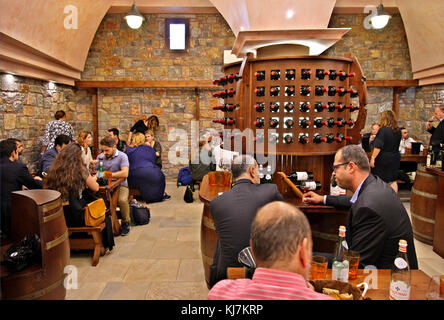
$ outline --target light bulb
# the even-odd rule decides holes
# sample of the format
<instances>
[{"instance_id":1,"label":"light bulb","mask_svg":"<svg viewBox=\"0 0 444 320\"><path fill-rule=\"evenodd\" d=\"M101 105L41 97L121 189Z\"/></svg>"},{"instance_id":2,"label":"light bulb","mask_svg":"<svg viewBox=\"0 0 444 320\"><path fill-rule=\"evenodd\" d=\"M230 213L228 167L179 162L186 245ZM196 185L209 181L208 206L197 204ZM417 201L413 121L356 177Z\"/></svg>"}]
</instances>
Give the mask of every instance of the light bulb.
<instances>
[{"instance_id":1,"label":"light bulb","mask_svg":"<svg viewBox=\"0 0 444 320\"><path fill-rule=\"evenodd\" d=\"M139 16L131 15L129 15L125 17L127 23L129 27L133 29L137 29L141 26L143 21L143 17Z\"/></svg>"},{"instance_id":2,"label":"light bulb","mask_svg":"<svg viewBox=\"0 0 444 320\"><path fill-rule=\"evenodd\" d=\"M373 28L376 29L380 29L385 27L388 23L390 16L386 15L380 15L372 17L371 22Z\"/></svg>"}]
</instances>

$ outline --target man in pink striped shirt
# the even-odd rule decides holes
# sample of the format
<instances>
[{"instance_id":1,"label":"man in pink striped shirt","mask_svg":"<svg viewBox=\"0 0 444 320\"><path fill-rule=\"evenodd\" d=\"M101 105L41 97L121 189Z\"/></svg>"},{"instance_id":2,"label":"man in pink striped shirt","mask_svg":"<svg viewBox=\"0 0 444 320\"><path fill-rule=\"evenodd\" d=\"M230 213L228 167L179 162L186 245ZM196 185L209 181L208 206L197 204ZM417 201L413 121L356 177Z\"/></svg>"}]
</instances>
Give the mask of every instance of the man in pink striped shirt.
<instances>
[{"instance_id":1,"label":"man in pink striped shirt","mask_svg":"<svg viewBox=\"0 0 444 320\"><path fill-rule=\"evenodd\" d=\"M208 300L326 300L333 299L328 296L315 292L312 287L307 281L311 266L312 252L312 243L310 226L304 214L297 208L284 202L278 201L267 204L259 209L251 227L251 235L250 244L257 266L252 280L248 279L226 280L219 281L211 290L208 295Z\"/></svg>"}]
</instances>

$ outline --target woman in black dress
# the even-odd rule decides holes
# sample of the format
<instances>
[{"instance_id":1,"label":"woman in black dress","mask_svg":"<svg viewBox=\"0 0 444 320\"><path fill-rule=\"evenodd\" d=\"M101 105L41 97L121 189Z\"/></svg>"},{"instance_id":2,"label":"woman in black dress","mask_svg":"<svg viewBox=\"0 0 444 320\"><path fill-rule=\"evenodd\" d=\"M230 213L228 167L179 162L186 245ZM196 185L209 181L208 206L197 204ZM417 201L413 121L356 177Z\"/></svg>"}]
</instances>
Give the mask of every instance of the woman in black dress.
<instances>
[{"instance_id":1,"label":"woman in black dress","mask_svg":"<svg viewBox=\"0 0 444 320\"><path fill-rule=\"evenodd\" d=\"M370 162L373 174L379 177L387 183L397 192L398 192L397 180L400 163L400 159L399 146L401 138L401 133L398 127L396 118L392 110L386 110L381 114L380 125L381 126L373 142L374 149L373 150Z\"/></svg>"},{"instance_id":2,"label":"woman in black dress","mask_svg":"<svg viewBox=\"0 0 444 320\"><path fill-rule=\"evenodd\" d=\"M145 134L147 130L150 130L155 131L159 126L159 121L157 117L158 116L153 115L147 118L146 117L146 116L136 122L131 128L128 137L128 144L131 144L131 141L132 135L139 132Z\"/></svg>"}]
</instances>

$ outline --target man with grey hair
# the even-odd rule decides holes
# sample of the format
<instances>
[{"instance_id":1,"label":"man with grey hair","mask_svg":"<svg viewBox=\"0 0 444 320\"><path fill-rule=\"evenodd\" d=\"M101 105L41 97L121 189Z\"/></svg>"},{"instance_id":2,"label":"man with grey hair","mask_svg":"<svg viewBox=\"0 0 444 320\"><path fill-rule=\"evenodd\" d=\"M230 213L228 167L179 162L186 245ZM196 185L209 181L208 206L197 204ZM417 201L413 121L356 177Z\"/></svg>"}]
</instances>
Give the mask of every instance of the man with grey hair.
<instances>
[{"instance_id":1,"label":"man with grey hair","mask_svg":"<svg viewBox=\"0 0 444 320\"><path fill-rule=\"evenodd\" d=\"M224 280L217 283L208 294L208 300L258 300L262 299L295 300L308 300L331 299L330 297L315 292L307 282L311 267L312 253L312 241L310 225L304 214L293 205L279 201L275 201L259 209L251 227L250 246L257 266L252 279Z\"/></svg>"},{"instance_id":2,"label":"man with grey hair","mask_svg":"<svg viewBox=\"0 0 444 320\"><path fill-rule=\"evenodd\" d=\"M354 196L321 196L313 192L306 193L303 198L304 202L317 204L322 203L328 205L350 209L347 225L346 239L349 249L360 252L360 264L362 268L368 265L373 265L380 269L390 269L398 252L398 240L405 239L408 244L408 261L411 269L417 269L418 266L411 223L407 213L398 196L390 186L378 177L371 174L368 158L363 149L356 145L348 145L338 150L334 159L333 174L339 186L352 192Z\"/></svg>"},{"instance_id":3,"label":"man with grey hair","mask_svg":"<svg viewBox=\"0 0 444 320\"><path fill-rule=\"evenodd\" d=\"M239 267L241 266L237 259L238 253L243 249L249 245L250 227L258 209L264 205L270 202L283 200L283 196L279 192L275 184L268 184L260 185L260 181L257 162L251 155L242 155L235 158L232 162L231 167L233 179L236 182L232 188L210 202L210 208L216 231L219 237L210 273L210 286L227 277L226 271L228 267Z\"/></svg>"},{"instance_id":4,"label":"man with grey hair","mask_svg":"<svg viewBox=\"0 0 444 320\"><path fill-rule=\"evenodd\" d=\"M438 153L440 150L442 144L444 144L444 103L443 105L437 106L435 107L434 112L434 116L439 122L438 126L436 127L433 126L431 121L428 121L426 127L427 127L427 131L432 134L430 138L430 145L432 146L433 150L434 153Z\"/></svg>"}]
</instances>

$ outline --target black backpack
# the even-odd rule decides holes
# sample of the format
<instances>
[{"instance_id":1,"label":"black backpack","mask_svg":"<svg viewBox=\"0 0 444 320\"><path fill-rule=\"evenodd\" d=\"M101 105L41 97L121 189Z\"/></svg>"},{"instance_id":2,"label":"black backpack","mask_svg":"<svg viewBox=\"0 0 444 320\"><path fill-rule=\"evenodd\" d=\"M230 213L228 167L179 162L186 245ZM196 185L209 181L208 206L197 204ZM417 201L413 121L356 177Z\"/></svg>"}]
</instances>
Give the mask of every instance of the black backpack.
<instances>
[{"instance_id":1,"label":"black backpack","mask_svg":"<svg viewBox=\"0 0 444 320\"><path fill-rule=\"evenodd\" d=\"M150 212L148 208L134 200L130 202L130 213L131 221L132 221L134 225L145 225L149 223L150 221Z\"/></svg>"},{"instance_id":2,"label":"black backpack","mask_svg":"<svg viewBox=\"0 0 444 320\"><path fill-rule=\"evenodd\" d=\"M187 184L186 189L184 196L184 201L187 203L193 203L194 199L193 198L193 193L190 186L188 185Z\"/></svg>"}]
</instances>

